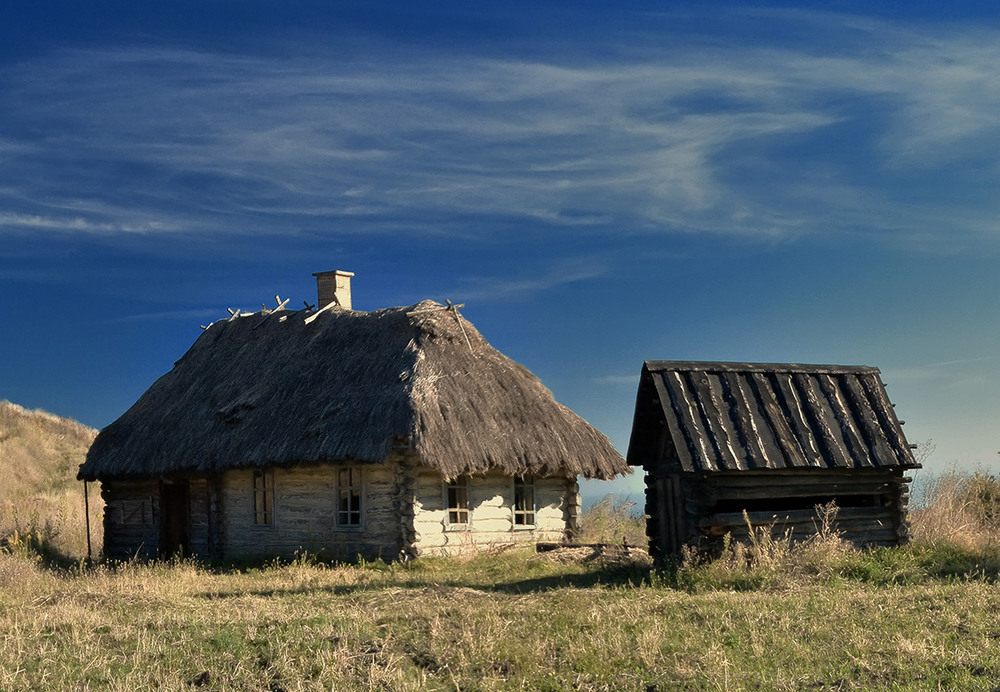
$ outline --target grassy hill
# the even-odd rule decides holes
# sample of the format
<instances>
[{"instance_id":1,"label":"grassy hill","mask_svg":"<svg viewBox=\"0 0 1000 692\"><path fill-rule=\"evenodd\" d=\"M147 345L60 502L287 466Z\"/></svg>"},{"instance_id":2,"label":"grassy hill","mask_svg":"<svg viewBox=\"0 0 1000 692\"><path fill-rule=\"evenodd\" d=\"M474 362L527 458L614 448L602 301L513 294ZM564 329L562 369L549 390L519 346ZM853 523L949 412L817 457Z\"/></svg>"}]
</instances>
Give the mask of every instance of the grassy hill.
<instances>
[{"instance_id":1,"label":"grassy hill","mask_svg":"<svg viewBox=\"0 0 1000 692\"><path fill-rule=\"evenodd\" d=\"M0 540L7 540L15 531L20 537L30 533L33 541L67 556L80 557L86 555L83 485L76 480L76 474L97 431L74 421L39 410L29 410L7 401L0 401L0 495ZM92 524L95 541L99 539L100 498L96 488L92 488Z\"/></svg>"}]
</instances>

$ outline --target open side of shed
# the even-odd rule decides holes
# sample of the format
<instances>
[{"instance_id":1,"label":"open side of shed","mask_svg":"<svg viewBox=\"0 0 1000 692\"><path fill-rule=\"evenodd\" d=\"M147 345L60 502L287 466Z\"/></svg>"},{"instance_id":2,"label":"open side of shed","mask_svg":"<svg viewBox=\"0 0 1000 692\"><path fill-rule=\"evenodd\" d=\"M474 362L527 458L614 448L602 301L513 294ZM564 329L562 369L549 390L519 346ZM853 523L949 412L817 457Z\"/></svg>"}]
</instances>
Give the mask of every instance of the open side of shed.
<instances>
[{"instance_id":1,"label":"open side of shed","mask_svg":"<svg viewBox=\"0 0 1000 692\"><path fill-rule=\"evenodd\" d=\"M719 549L727 533L734 539L747 539L751 530L769 526L772 533L803 540L826 528L858 546L896 545L907 540L908 470L918 467L876 368L863 366L648 361L643 365L627 461L645 469L647 529L652 554L660 559L679 554L685 545L711 552ZM837 507L831 524L824 526L823 508Z\"/></svg>"}]
</instances>

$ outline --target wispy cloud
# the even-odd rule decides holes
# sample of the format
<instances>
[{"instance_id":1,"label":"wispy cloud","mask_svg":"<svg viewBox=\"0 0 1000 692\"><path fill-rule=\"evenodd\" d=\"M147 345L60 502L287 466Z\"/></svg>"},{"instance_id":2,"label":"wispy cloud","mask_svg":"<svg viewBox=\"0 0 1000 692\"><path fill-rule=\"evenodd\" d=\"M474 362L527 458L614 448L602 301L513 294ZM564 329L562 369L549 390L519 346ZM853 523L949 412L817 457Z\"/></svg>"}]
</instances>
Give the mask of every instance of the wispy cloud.
<instances>
[{"instance_id":1,"label":"wispy cloud","mask_svg":"<svg viewBox=\"0 0 1000 692\"><path fill-rule=\"evenodd\" d=\"M955 383L981 382L985 381L981 364L997 360L994 356L981 357L943 361L923 364L902 368L894 368L883 372L883 381L926 381L938 379L946 379Z\"/></svg>"},{"instance_id":2,"label":"wispy cloud","mask_svg":"<svg viewBox=\"0 0 1000 692\"><path fill-rule=\"evenodd\" d=\"M157 222L137 223L125 220L128 214L112 215L116 218L115 222L103 222L95 219L99 216L93 213L70 216L47 216L30 214L0 213L0 230L14 228L42 231L80 232L96 234L107 234L119 232L130 233L152 232L167 230L163 225Z\"/></svg>"},{"instance_id":3,"label":"wispy cloud","mask_svg":"<svg viewBox=\"0 0 1000 692\"><path fill-rule=\"evenodd\" d=\"M125 315L104 320L104 324L118 324L170 320L182 320L187 321L220 319L228 316L225 312L215 309L190 309L182 310L163 311Z\"/></svg>"},{"instance_id":4,"label":"wispy cloud","mask_svg":"<svg viewBox=\"0 0 1000 692\"><path fill-rule=\"evenodd\" d=\"M822 232L868 232L908 236L937 235L942 220L965 208L964 226L951 232L996 234L997 194L980 181L959 195L940 179L945 168L957 185L996 165L980 155L1000 144L1000 52L992 33L963 27L910 29L851 18L787 12L776 17L785 23L816 23L854 38L825 53L795 44L706 46L696 37L673 35L667 49L651 40L601 64L539 52L531 61L415 49L405 57L374 41L365 60L346 60L312 45L282 60L167 47L69 50L4 68L0 75L0 159L0 231L115 234L196 231L252 234L288 229L359 231L401 225L417 231L449 232L476 219L513 219L530 228L705 232L776 237Z\"/></svg>"},{"instance_id":5,"label":"wispy cloud","mask_svg":"<svg viewBox=\"0 0 1000 692\"><path fill-rule=\"evenodd\" d=\"M509 300L531 296L536 293L564 285L598 278L607 275L612 268L605 262L592 258L571 258L556 263L539 274L502 277L477 277L468 279L453 292L463 300L475 300L479 302L485 302L493 300Z\"/></svg>"},{"instance_id":6,"label":"wispy cloud","mask_svg":"<svg viewBox=\"0 0 1000 692\"><path fill-rule=\"evenodd\" d=\"M632 388L636 387L639 382L639 373L629 375L624 375L612 374L591 378L590 382L594 384L599 384L625 386Z\"/></svg>"}]
</instances>

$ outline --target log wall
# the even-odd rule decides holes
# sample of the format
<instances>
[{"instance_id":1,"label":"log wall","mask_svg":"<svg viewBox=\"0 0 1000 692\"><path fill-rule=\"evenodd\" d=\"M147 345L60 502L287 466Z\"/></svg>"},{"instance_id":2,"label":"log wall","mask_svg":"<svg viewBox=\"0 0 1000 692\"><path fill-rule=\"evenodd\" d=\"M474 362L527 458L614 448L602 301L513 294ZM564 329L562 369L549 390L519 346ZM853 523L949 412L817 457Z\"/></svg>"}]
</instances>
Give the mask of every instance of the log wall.
<instances>
[{"instance_id":1,"label":"log wall","mask_svg":"<svg viewBox=\"0 0 1000 692\"><path fill-rule=\"evenodd\" d=\"M836 507L835 519L827 528L858 547L892 546L907 542L910 529L906 520L909 480L900 468L890 469L826 469L818 470L792 469L701 474L648 472L646 476L647 530L652 554L660 558L678 554L685 545L716 552L727 534L736 540L748 541L751 528L766 529L775 537L789 536L793 540L806 540L824 528L818 507L833 503Z\"/></svg>"},{"instance_id":2,"label":"log wall","mask_svg":"<svg viewBox=\"0 0 1000 692\"><path fill-rule=\"evenodd\" d=\"M203 477L189 479L189 522L188 529L190 554L211 559L219 557L218 547L216 541L217 533L216 529L218 520L217 513L217 496L215 480Z\"/></svg>"},{"instance_id":3,"label":"log wall","mask_svg":"<svg viewBox=\"0 0 1000 692\"><path fill-rule=\"evenodd\" d=\"M386 464L363 466L363 519L360 528L336 526L336 473L339 466L329 465L273 469L274 519L271 525L254 524L253 469L230 470L214 476L176 479L171 484L186 483L188 491L187 543L185 554L208 559L260 561L277 557L291 558L303 553L338 559L394 559L404 554L457 554L501 545L560 541L577 529L580 504L577 480L555 477L534 479L535 525L516 526L513 515L513 478L497 471L469 479L469 525L449 526L446 487L440 473L419 466L417 458L404 450L395 450ZM137 481L105 481L101 492L105 502L104 537L105 555L116 560L160 558L161 522L160 482L157 478Z\"/></svg>"},{"instance_id":4,"label":"log wall","mask_svg":"<svg viewBox=\"0 0 1000 692\"><path fill-rule=\"evenodd\" d=\"M413 527L415 536L414 551L421 555L455 555L495 546L563 540L569 520L575 518L579 503L574 479L558 478L535 478L535 525L531 527L515 526L513 516L513 480L511 476L496 472L471 477L469 483L469 525L458 527L449 525L445 484L439 472L421 468L416 475Z\"/></svg>"},{"instance_id":5,"label":"log wall","mask_svg":"<svg viewBox=\"0 0 1000 692\"><path fill-rule=\"evenodd\" d=\"M151 559L159 556L159 484L155 478L137 481L103 481L101 494L105 505L103 523L104 537L103 548L104 556L112 560Z\"/></svg>"},{"instance_id":6,"label":"log wall","mask_svg":"<svg viewBox=\"0 0 1000 692\"><path fill-rule=\"evenodd\" d=\"M339 466L325 465L274 469L274 525L254 525L253 474L252 470L232 470L222 474L219 484L219 538L221 558L236 560L252 560L279 557L291 558L303 552L329 558L352 559L357 557L395 559L401 550L399 518L397 508L396 470L394 466L368 465L363 467L362 523L360 527L337 527L336 522L336 472Z\"/></svg>"}]
</instances>

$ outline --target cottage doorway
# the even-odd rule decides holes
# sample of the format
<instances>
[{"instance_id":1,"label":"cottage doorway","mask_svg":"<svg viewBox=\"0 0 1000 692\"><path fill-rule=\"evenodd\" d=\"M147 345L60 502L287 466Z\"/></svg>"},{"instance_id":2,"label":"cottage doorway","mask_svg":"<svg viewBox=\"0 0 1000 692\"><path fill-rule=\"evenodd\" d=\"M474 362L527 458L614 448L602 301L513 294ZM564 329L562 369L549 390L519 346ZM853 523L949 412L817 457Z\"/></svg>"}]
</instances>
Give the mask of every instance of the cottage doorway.
<instances>
[{"instance_id":1,"label":"cottage doorway","mask_svg":"<svg viewBox=\"0 0 1000 692\"><path fill-rule=\"evenodd\" d=\"M189 487L187 480L161 481L160 488L160 557L167 559L178 555L183 556L190 556L189 531Z\"/></svg>"}]
</instances>

